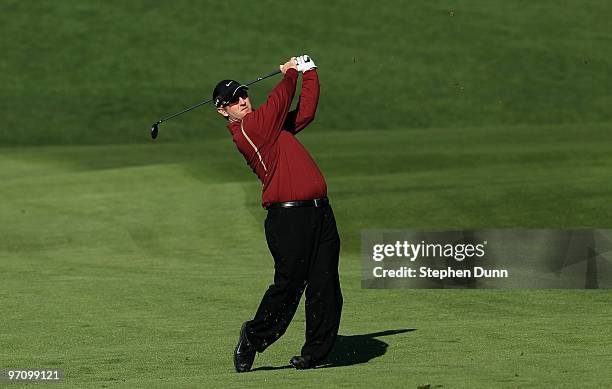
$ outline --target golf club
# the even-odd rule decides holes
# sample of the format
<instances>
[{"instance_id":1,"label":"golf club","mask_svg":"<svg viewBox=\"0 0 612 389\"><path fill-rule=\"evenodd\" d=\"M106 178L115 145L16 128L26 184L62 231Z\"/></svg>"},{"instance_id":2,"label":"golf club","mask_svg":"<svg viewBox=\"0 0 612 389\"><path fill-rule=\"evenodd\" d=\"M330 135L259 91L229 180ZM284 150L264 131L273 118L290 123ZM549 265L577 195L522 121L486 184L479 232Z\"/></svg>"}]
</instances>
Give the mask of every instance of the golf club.
<instances>
[{"instance_id":1,"label":"golf club","mask_svg":"<svg viewBox=\"0 0 612 389\"><path fill-rule=\"evenodd\" d=\"M159 120L152 125L151 130L151 135L152 139L156 139L158 134L160 124L168 120L199 107L212 101L212 98L203 101L197 104L187 108L179 112ZM245 84L244 85L248 86L278 74L282 72L280 70L276 70L276 71L269 73Z\"/></svg>"}]
</instances>

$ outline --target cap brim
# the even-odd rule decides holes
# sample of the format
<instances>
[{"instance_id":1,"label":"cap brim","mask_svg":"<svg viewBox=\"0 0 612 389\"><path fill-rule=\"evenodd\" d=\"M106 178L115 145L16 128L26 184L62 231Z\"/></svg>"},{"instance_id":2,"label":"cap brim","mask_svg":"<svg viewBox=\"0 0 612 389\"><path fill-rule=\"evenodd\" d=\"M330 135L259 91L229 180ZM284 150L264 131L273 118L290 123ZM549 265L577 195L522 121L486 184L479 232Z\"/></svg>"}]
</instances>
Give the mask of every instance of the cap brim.
<instances>
[{"instance_id":1,"label":"cap brim","mask_svg":"<svg viewBox=\"0 0 612 389\"><path fill-rule=\"evenodd\" d=\"M226 96L222 99L220 101L218 106L215 102L215 105L219 107L223 106L233 98L234 98L237 92L242 89L248 90L248 86L243 84L236 87L233 91L231 95Z\"/></svg>"},{"instance_id":2,"label":"cap brim","mask_svg":"<svg viewBox=\"0 0 612 389\"><path fill-rule=\"evenodd\" d=\"M248 90L248 86L244 85L238 85L240 86L236 87L232 93L232 97L234 97L239 90L242 89Z\"/></svg>"}]
</instances>

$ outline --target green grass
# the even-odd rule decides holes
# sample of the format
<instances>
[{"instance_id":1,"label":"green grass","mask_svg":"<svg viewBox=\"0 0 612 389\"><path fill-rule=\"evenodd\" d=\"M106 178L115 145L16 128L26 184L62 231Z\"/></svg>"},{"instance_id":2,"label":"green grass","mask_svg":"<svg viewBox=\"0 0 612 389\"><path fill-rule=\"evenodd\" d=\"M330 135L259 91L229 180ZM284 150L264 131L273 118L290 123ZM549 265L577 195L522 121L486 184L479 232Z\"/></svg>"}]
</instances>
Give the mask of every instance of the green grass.
<instances>
[{"instance_id":1,"label":"green grass","mask_svg":"<svg viewBox=\"0 0 612 389\"><path fill-rule=\"evenodd\" d=\"M434 0L420 3L403 1L209 2L172 1L38 2L3 0L0 5L0 34L4 48L0 57L0 303L0 367L62 367L67 371L66 387L413 387L428 383L433 387L606 387L611 382L612 342L609 332L612 296L609 291L561 290L360 290L360 230L380 228L612 228L611 185L612 55L611 2L601 0L569 1ZM334 358L347 366L309 371L266 369L243 375L233 373L231 356L241 322L251 317L272 276L272 260L265 245L259 184L238 153L211 106L162 124L158 143L148 143L148 128L154 120L208 97L215 82L228 77L246 81L273 70L285 57L310 53L319 65L322 93L315 123L300 136L325 173L342 239L341 273L345 302L341 334ZM303 313L298 313L286 336L256 359L255 368L281 367L300 349L304 330ZM257 106L275 82L268 79L250 90Z\"/></svg>"},{"instance_id":2,"label":"green grass","mask_svg":"<svg viewBox=\"0 0 612 389\"><path fill-rule=\"evenodd\" d=\"M136 145L13 147L0 150L0 235L1 367L60 367L66 370L68 387L295 387L413 387L427 383L434 387L599 387L611 382L612 351L608 326L612 297L609 291L561 290L360 290L359 230L367 228L396 228L611 227L612 215L609 206L611 157L607 146L612 139L607 125L564 125L380 130L374 137L371 131L307 131L300 136L325 173L342 238L341 274L345 303L335 361L350 365L310 371L265 369L242 375L233 372L231 356L241 322L252 317L260 298L272 278L272 260L265 245L259 185L228 138L199 143L163 143ZM303 340L304 324L302 307L285 336L257 359L254 368L285 367L289 357L297 353Z\"/></svg>"},{"instance_id":3,"label":"green grass","mask_svg":"<svg viewBox=\"0 0 612 389\"><path fill-rule=\"evenodd\" d=\"M318 116L319 128L351 130L358 124L363 129L462 127L477 125L505 125L610 122L612 101L608 86L612 85L612 29L607 16L612 12L609 0L559 1L443 0L420 2L393 0L382 2L326 1L292 2L264 1L237 3L174 1L36 2L5 0L0 5L0 35L5 37L0 62L0 104L3 108L0 144L81 144L141 142L153 121L209 97L216 81L230 77L246 81L274 70L283 59L306 51L316 59L323 87ZM187 140L226 135L216 129L216 114L208 107L165 124L173 130L161 132L166 140ZM252 88L257 105L275 83L267 81Z\"/></svg>"}]
</instances>

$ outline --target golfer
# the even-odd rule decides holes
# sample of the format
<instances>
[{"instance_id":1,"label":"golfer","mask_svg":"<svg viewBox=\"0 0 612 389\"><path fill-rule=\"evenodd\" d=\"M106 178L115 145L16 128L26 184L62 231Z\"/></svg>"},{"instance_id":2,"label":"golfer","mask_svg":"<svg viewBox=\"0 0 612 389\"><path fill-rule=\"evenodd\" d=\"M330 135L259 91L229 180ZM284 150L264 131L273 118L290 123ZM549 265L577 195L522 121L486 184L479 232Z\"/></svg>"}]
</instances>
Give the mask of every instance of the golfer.
<instances>
[{"instance_id":1,"label":"golfer","mask_svg":"<svg viewBox=\"0 0 612 389\"><path fill-rule=\"evenodd\" d=\"M253 319L243 324L234 354L236 372L245 372L250 370L257 352L262 352L284 334L294 315L305 289L306 338L300 354L291 358L290 364L298 369L313 368L325 358L333 347L338 332L343 301L339 281L338 269L340 242L333 212L327 198L327 188L323 175L308 152L295 136L314 119L319 97L319 82L315 64L307 55L292 58L280 67L283 77L260 107L254 111L247 93L248 88L233 80L225 80L218 83L212 95L218 112L227 120L227 126L235 144L263 185L262 194L262 205L266 209L265 232L267 243L274 260L274 282L265 293ZM297 108L289 113L300 71L302 75L302 88Z\"/></svg>"}]
</instances>

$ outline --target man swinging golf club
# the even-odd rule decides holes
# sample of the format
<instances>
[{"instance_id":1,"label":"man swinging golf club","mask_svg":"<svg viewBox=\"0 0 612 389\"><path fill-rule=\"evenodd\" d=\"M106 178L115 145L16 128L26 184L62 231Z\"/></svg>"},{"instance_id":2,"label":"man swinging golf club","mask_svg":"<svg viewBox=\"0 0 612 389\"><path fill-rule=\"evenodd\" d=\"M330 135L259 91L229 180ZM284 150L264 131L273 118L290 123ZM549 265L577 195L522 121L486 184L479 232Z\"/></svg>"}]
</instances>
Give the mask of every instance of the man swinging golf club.
<instances>
[{"instance_id":1,"label":"man swinging golf club","mask_svg":"<svg viewBox=\"0 0 612 389\"><path fill-rule=\"evenodd\" d=\"M332 348L338 332L343 301L339 282L338 267L340 242L333 213L328 201L326 183L315 162L295 135L307 126L314 118L319 96L319 83L315 64L307 55L292 58L280 67L283 77L260 107L253 111L247 92L248 87L233 80L225 80L218 83L213 92L213 100L220 115L227 119L227 126L235 144L263 185L262 204L267 210L265 229L267 243L274 260L274 281L265 293L254 318L241 326L239 341L233 354L236 372L245 372L250 370L257 352L262 352L284 334L294 315L304 289L306 296L306 338L300 354L291 358L290 364L298 369L312 368L323 361ZM297 108L289 113L300 71L302 75L302 88Z\"/></svg>"}]
</instances>

